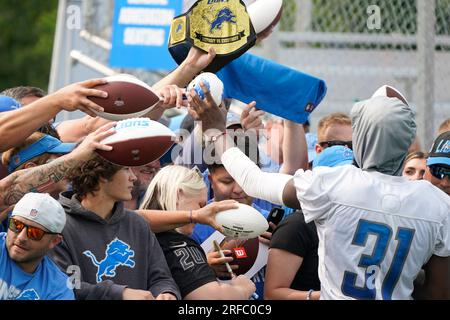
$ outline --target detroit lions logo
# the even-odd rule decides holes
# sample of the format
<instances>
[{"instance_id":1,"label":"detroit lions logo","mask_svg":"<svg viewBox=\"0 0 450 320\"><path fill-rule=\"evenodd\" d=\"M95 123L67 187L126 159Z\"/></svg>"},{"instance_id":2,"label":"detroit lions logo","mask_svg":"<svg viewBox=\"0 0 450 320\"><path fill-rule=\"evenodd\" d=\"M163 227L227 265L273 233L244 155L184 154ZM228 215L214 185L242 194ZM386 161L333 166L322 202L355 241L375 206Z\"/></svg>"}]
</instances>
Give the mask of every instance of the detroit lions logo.
<instances>
[{"instance_id":1,"label":"detroit lions logo","mask_svg":"<svg viewBox=\"0 0 450 320\"><path fill-rule=\"evenodd\" d=\"M134 268L136 262L131 259L135 254L134 250L131 250L129 245L125 243L117 238L116 238L108 244L105 253L105 258L101 261L99 263L93 253L89 250L84 251L83 254L90 258L92 262L98 269L96 275L96 279L97 283L102 282L102 277L104 276L113 278L116 274L115 270L118 266L126 266Z\"/></svg>"},{"instance_id":2,"label":"detroit lions logo","mask_svg":"<svg viewBox=\"0 0 450 320\"><path fill-rule=\"evenodd\" d=\"M16 300L40 300L40 298L36 291L33 289L28 289L23 291L22 291L19 296L17 296Z\"/></svg>"},{"instance_id":3,"label":"detroit lions logo","mask_svg":"<svg viewBox=\"0 0 450 320\"><path fill-rule=\"evenodd\" d=\"M214 29L216 29L221 30L222 26L225 22L236 24L238 22L235 20L236 16L233 13L229 8L224 8L219 11L219 12L216 17L212 22L210 21L205 17L204 17L210 25L211 26L210 31L210 33L213 33Z\"/></svg>"}]
</instances>

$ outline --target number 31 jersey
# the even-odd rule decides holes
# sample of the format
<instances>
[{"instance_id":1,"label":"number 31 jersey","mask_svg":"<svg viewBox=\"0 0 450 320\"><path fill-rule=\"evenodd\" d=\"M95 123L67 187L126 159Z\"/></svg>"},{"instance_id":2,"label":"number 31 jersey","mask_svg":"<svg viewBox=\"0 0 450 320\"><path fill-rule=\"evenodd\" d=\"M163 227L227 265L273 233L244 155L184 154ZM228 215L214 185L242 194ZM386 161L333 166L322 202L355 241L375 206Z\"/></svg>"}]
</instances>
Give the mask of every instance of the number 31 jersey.
<instances>
[{"instance_id":1,"label":"number 31 jersey","mask_svg":"<svg viewBox=\"0 0 450 320\"><path fill-rule=\"evenodd\" d=\"M350 165L332 168L318 167L311 171L299 170L293 179L306 221L315 221L319 238L319 276L321 283L321 299L412 299L413 283L422 267L434 255L445 257L450 256L450 197L426 181L408 181L404 178L385 175L374 171L364 171Z\"/></svg>"}]
</instances>

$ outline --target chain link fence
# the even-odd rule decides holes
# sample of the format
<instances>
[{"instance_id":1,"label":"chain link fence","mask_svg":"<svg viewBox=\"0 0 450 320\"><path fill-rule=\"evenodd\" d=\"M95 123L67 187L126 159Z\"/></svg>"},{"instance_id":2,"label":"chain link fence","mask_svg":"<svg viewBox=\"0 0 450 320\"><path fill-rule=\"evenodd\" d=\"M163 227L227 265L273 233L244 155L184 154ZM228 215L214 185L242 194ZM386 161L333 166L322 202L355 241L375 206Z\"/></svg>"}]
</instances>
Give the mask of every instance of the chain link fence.
<instances>
[{"instance_id":1,"label":"chain link fence","mask_svg":"<svg viewBox=\"0 0 450 320\"><path fill-rule=\"evenodd\" d=\"M255 50L259 54L322 78L326 81L329 89L327 96L322 104L312 115L313 128L322 115L337 111L349 112L354 102L367 98L381 85L388 84L395 86L405 94L418 115L419 133L422 138L422 146L427 149L437 127L443 119L450 117L450 50L450 0L436 0L434 13L428 16L420 15L420 3L428 9L434 1L410 0L284 0L283 16L277 32L271 37L263 47ZM434 28L424 28L430 17L435 21ZM435 50L431 47L434 40Z\"/></svg>"}]
</instances>

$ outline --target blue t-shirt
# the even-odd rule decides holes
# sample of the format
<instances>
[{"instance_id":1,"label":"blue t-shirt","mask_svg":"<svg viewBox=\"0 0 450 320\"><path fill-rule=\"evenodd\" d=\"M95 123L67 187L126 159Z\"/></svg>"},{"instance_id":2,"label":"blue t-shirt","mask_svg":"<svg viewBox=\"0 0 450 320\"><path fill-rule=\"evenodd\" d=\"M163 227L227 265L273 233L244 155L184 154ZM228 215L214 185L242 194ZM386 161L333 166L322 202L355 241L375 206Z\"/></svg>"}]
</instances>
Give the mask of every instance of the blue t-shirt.
<instances>
[{"instance_id":1,"label":"blue t-shirt","mask_svg":"<svg viewBox=\"0 0 450 320\"><path fill-rule=\"evenodd\" d=\"M191 238L195 240L200 245L210 236L216 231L214 228L208 225L196 224L192 233ZM258 296L258 300L262 300L264 295L264 281L265 277L266 267L264 267L254 275L251 279L254 283L256 288L256 292ZM253 203L252 207L259 211L266 219L269 212L262 209ZM207 202L210 203L213 201L212 199Z\"/></svg>"},{"instance_id":2,"label":"blue t-shirt","mask_svg":"<svg viewBox=\"0 0 450 320\"><path fill-rule=\"evenodd\" d=\"M75 300L73 290L69 289L67 285L67 281L68 277L60 270L51 259L45 256L33 274L30 274L24 271L9 257L6 245L6 233L0 233L0 300Z\"/></svg>"}]
</instances>

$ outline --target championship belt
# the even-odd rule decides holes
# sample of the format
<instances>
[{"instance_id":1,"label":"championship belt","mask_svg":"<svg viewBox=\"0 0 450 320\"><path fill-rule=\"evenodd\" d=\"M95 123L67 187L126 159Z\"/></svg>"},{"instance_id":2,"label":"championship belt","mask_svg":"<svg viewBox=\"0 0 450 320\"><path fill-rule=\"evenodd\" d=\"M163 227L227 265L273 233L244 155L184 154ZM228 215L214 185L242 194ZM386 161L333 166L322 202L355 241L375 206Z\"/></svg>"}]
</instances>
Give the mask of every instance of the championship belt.
<instances>
[{"instance_id":1,"label":"championship belt","mask_svg":"<svg viewBox=\"0 0 450 320\"><path fill-rule=\"evenodd\" d=\"M254 45L256 41L256 34L245 5L242 0L198 0L187 12L174 18L171 25L169 40L169 52L177 63L181 64L187 56L189 51L192 46L207 52L209 47L213 47L217 54L215 58L211 63L204 71L211 72L216 72L229 62L239 57Z\"/></svg>"}]
</instances>

